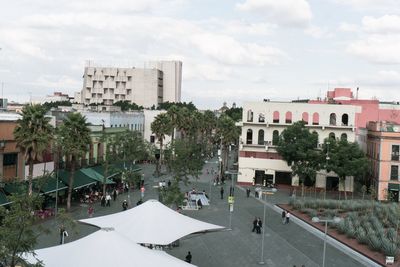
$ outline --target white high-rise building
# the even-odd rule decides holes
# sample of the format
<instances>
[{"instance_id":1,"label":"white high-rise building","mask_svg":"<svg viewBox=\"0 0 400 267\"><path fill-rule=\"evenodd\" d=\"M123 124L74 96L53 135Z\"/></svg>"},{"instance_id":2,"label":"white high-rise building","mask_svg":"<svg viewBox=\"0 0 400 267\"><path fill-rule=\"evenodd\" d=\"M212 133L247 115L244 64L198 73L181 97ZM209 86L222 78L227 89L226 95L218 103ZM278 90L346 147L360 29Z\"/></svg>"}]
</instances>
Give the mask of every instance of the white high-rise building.
<instances>
[{"instance_id":1,"label":"white high-rise building","mask_svg":"<svg viewBox=\"0 0 400 267\"><path fill-rule=\"evenodd\" d=\"M125 100L146 107L156 106L161 103L166 101L173 102L180 102L181 92L182 66L182 62L178 61L162 61L158 62L153 62L146 68L123 68L101 67L93 67L91 66L85 67L83 86L80 97L80 102L87 105L94 103L102 103L106 105L111 105L116 102Z\"/></svg>"}]
</instances>

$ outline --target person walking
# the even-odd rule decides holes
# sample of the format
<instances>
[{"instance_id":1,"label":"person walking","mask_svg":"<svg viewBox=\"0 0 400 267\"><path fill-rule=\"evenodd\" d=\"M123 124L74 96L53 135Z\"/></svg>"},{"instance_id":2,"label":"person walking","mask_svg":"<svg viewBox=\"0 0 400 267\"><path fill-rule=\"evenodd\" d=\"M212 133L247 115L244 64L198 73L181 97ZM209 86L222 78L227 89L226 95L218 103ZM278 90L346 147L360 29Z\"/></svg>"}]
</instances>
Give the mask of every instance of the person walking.
<instances>
[{"instance_id":1,"label":"person walking","mask_svg":"<svg viewBox=\"0 0 400 267\"><path fill-rule=\"evenodd\" d=\"M117 191L115 188L113 191L113 201L116 201L117 197Z\"/></svg>"},{"instance_id":2,"label":"person walking","mask_svg":"<svg viewBox=\"0 0 400 267\"><path fill-rule=\"evenodd\" d=\"M220 193L221 199L223 199L224 191L223 187L221 185Z\"/></svg>"},{"instance_id":3,"label":"person walking","mask_svg":"<svg viewBox=\"0 0 400 267\"><path fill-rule=\"evenodd\" d=\"M88 213L89 217L92 217L94 213L94 208L92 204L90 204L88 208Z\"/></svg>"},{"instance_id":4,"label":"person walking","mask_svg":"<svg viewBox=\"0 0 400 267\"><path fill-rule=\"evenodd\" d=\"M290 218L290 214L291 213L287 212L285 218L286 216L286 224L289 224Z\"/></svg>"},{"instance_id":5,"label":"person walking","mask_svg":"<svg viewBox=\"0 0 400 267\"><path fill-rule=\"evenodd\" d=\"M105 197L103 194L101 197L101 206L104 207L105 207L106 203Z\"/></svg>"},{"instance_id":6,"label":"person walking","mask_svg":"<svg viewBox=\"0 0 400 267\"><path fill-rule=\"evenodd\" d=\"M126 211L128 207L128 203L127 200L124 200L122 204L123 211Z\"/></svg>"},{"instance_id":7,"label":"person walking","mask_svg":"<svg viewBox=\"0 0 400 267\"><path fill-rule=\"evenodd\" d=\"M284 209L281 214L282 219L282 223L285 224L286 218L286 212Z\"/></svg>"},{"instance_id":8,"label":"person walking","mask_svg":"<svg viewBox=\"0 0 400 267\"><path fill-rule=\"evenodd\" d=\"M105 199L106 201L106 206L110 207L111 200L111 196L108 192Z\"/></svg>"},{"instance_id":9,"label":"person walking","mask_svg":"<svg viewBox=\"0 0 400 267\"><path fill-rule=\"evenodd\" d=\"M261 234L262 224L262 222L260 218L258 218L257 223L257 234Z\"/></svg>"},{"instance_id":10,"label":"person walking","mask_svg":"<svg viewBox=\"0 0 400 267\"><path fill-rule=\"evenodd\" d=\"M251 190L249 189L251 188L247 188L246 190L246 194L247 198L249 198Z\"/></svg>"},{"instance_id":11,"label":"person walking","mask_svg":"<svg viewBox=\"0 0 400 267\"><path fill-rule=\"evenodd\" d=\"M257 225L258 221L256 216L255 219L253 221L253 227L252 232L255 232L256 228L257 230Z\"/></svg>"},{"instance_id":12,"label":"person walking","mask_svg":"<svg viewBox=\"0 0 400 267\"><path fill-rule=\"evenodd\" d=\"M66 231L64 226L63 223L60 227L59 231L60 239L60 244L64 244L65 242L65 237L69 236L68 235L67 231Z\"/></svg>"},{"instance_id":13,"label":"person walking","mask_svg":"<svg viewBox=\"0 0 400 267\"><path fill-rule=\"evenodd\" d=\"M143 199L144 198L145 188L143 184L140 189L141 193L141 198Z\"/></svg>"},{"instance_id":14,"label":"person walking","mask_svg":"<svg viewBox=\"0 0 400 267\"><path fill-rule=\"evenodd\" d=\"M185 258L185 261L189 263L191 263L192 259L192 256L190 251L188 251L188 253Z\"/></svg>"}]
</instances>

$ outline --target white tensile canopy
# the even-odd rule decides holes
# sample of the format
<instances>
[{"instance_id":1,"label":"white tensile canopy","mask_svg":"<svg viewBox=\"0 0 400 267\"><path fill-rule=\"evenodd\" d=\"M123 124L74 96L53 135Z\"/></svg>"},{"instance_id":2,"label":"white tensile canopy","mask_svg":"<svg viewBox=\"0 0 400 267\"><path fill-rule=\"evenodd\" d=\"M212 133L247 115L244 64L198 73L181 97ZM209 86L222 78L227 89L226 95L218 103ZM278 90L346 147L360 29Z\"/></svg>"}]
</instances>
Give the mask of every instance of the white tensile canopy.
<instances>
[{"instance_id":1,"label":"white tensile canopy","mask_svg":"<svg viewBox=\"0 0 400 267\"><path fill-rule=\"evenodd\" d=\"M83 267L94 266L99 267L122 266L171 267L191 267L196 266L178 259L162 251L149 249L136 244L112 230L102 229L81 239L62 245L36 250L36 258L31 254L27 256L27 261L33 264L37 263L38 259L42 261L46 267Z\"/></svg>"},{"instance_id":2,"label":"white tensile canopy","mask_svg":"<svg viewBox=\"0 0 400 267\"><path fill-rule=\"evenodd\" d=\"M167 207L156 200L149 200L144 203L134 208L121 212L110 215L81 220L81 222L103 228L113 227L115 231L128 238L133 242L138 243L160 245L168 245L185 236L195 233L220 230L224 229L224 227L200 221L181 214Z\"/></svg>"}]
</instances>

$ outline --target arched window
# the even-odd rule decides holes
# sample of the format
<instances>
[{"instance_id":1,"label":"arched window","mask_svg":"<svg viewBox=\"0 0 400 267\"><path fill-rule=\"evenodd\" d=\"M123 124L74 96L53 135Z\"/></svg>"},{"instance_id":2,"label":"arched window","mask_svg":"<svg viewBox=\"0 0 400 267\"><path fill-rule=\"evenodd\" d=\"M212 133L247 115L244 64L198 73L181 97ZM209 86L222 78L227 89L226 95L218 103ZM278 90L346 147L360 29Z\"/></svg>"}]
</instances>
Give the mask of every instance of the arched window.
<instances>
[{"instance_id":1,"label":"arched window","mask_svg":"<svg viewBox=\"0 0 400 267\"><path fill-rule=\"evenodd\" d=\"M264 114L260 113L258 118L258 122L265 122L265 118Z\"/></svg>"},{"instance_id":2,"label":"arched window","mask_svg":"<svg viewBox=\"0 0 400 267\"><path fill-rule=\"evenodd\" d=\"M248 110L247 115L247 122L252 122L253 120L253 114L252 110Z\"/></svg>"},{"instance_id":3,"label":"arched window","mask_svg":"<svg viewBox=\"0 0 400 267\"><path fill-rule=\"evenodd\" d=\"M348 126L348 119L349 121L348 113L347 115L346 113L342 115L342 125L344 126Z\"/></svg>"},{"instance_id":4,"label":"arched window","mask_svg":"<svg viewBox=\"0 0 400 267\"><path fill-rule=\"evenodd\" d=\"M309 118L309 116L307 112L303 112L302 115L302 120L307 124L308 124Z\"/></svg>"},{"instance_id":5,"label":"arched window","mask_svg":"<svg viewBox=\"0 0 400 267\"><path fill-rule=\"evenodd\" d=\"M264 130L259 130L258 133L258 145L264 145Z\"/></svg>"},{"instance_id":6,"label":"arched window","mask_svg":"<svg viewBox=\"0 0 400 267\"><path fill-rule=\"evenodd\" d=\"M342 133L340 138L342 139L340 140L347 140L347 134L346 133Z\"/></svg>"},{"instance_id":7,"label":"arched window","mask_svg":"<svg viewBox=\"0 0 400 267\"><path fill-rule=\"evenodd\" d=\"M315 131L312 132L312 133L315 137L316 141L315 139L315 147L318 147L319 141L319 136L317 132Z\"/></svg>"},{"instance_id":8,"label":"arched window","mask_svg":"<svg viewBox=\"0 0 400 267\"><path fill-rule=\"evenodd\" d=\"M247 130L246 140L246 144L252 144L253 135L253 131L250 129Z\"/></svg>"},{"instance_id":9,"label":"arched window","mask_svg":"<svg viewBox=\"0 0 400 267\"><path fill-rule=\"evenodd\" d=\"M312 124L315 125L319 125L319 115L316 111L314 114L313 112L313 119Z\"/></svg>"},{"instance_id":10,"label":"arched window","mask_svg":"<svg viewBox=\"0 0 400 267\"><path fill-rule=\"evenodd\" d=\"M336 125L336 114L335 113L331 113L330 116L329 125Z\"/></svg>"},{"instance_id":11,"label":"arched window","mask_svg":"<svg viewBox=\"0 0 400 267\"><path fill-rule=\"evenodd\" d=\"M335 139L336 137L335 138L335 133L331 132L330 134L329 132L329 139Z\"/></svg>"},{"instance_id":12,"label":"arched window","mask_svg":"<svg viewBox=\"0 0 400 267\"><path fill-rule=\"evenodd\" d=\"M278 111L274 111L273 114L273 123L279 123L279 119L280 115Z\"/></svg>"},{"instance_id":13,"label":"arched window","mask_svg":"<svg viewBox=\"0 0 400 267\"><path fill-rule=\"evenodd\" d=\"M292 123L292 112L288 111L287 113L286 111L285 119L285 123Z\"/></svg>"},{"instance_id":14,"label":"arched window","mask_svg":"<svg viewBox=\"0 0 400 267\"><path fill-rule=\"evenodd\" d=\"M272 145L278 145L279 139L279 132L278 130L274 130L273 133L272 141Z\"/></svg>"}]
</instances>

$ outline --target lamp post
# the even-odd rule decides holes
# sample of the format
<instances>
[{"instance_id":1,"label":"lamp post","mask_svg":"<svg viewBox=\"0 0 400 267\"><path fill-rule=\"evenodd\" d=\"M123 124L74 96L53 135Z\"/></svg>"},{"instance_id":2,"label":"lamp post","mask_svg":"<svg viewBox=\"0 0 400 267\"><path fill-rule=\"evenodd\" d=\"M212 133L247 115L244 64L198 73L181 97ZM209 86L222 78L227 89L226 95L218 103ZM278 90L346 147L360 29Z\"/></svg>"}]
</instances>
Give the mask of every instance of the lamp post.
<instances>
[{"instance_id":1,"label":"lamp post","mask_svg":"<svg viewBox=\"0 0 400 267\"><path fill-rule=\"evenodd\" d=\"M213 181L212 176L209 181L209 195L208 197L210 203L211 200L211 193L212 181L212 179ZM213 162L205 161L206 165L207 163L212 164L218 164L219 162L217 161Z\"/></svg>"},{"instance_id":2,"label":"lamp post","mask_svg":"<svg viewBox=\"0 0 400 267\"><path fill-rule=\"evenodd\" d=\"M265 200L264 204L263 219L263 223L264 225L262 229L262 233L261 250L261 255L259 264L262 265L264 265L265 264L264 259L264 246L265 232L266 224L265 220L266 214L267 196L268 195L272 195L275 193L273 192L265 192ZM262 190L260 193L263 194Z\"/></svg>"},{"instance_id":3,"label":"lamp post","mask_svg":"<svg viewBox=\"0 0 400 267\"><path fill-rule=\"evenodd\" d=\"M325 267L326 247L327 235L327 227L328 223L339 223L342 219L339 217L335 217L332 219L321 219L318 217L313 217L312 220L312 222L318 223L320 222L325 223L324 241L323 254L323 256L322 267Z\"/></svg>"},{"instance_id":4,"label":"lamp post","mask_svg":"<svg viewBox=\"0 0 400 267\"><path fill-rule=\"evenodd\" d=\"M3 162L4 152L6 144L6 140L2 139L4 140L0 140L0 181L4 180L3 179Z\"/></svg>"},{"instance_id":5,"label":"lamp post","mask_svg":"<svg viewBox=\"0 0 400 267\"><path fill-rule=\"evenodd\" d=\"M329 153L329 147L330 143L328 140L326 143L327 147L326 160L325 178L325 186L324 195L324 199L326 199L326 189L328 188L326 188L328 173L327 166L328 168L328 161L330 160Z\"/></svg>"}]
</instances>

